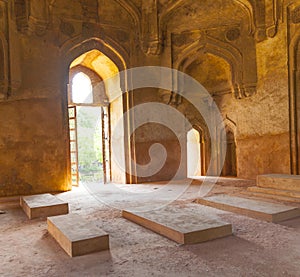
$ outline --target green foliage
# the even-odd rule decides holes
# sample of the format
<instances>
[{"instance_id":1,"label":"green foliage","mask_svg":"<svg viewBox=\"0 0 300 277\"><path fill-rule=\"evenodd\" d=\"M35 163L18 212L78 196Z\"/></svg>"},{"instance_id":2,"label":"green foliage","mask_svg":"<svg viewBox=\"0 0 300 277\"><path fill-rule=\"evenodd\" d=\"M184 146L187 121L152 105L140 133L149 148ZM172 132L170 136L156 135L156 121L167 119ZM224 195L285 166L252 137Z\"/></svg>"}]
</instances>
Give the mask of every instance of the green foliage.
<instances>
[{"instance_id":1,"label":"green foliage","mask_svg":"<svg viewBox=\"0 0 300 277\"><path fill-rule=\"evenodd\" d=\"M98 172L102 171L102 164L103 160L102 156L102 143L101 112L101 108L97 107L79 107L77 113L77 119L78 141L78 155L79 169L80 173L85 173Z\"/></svg>"}]
</instances>

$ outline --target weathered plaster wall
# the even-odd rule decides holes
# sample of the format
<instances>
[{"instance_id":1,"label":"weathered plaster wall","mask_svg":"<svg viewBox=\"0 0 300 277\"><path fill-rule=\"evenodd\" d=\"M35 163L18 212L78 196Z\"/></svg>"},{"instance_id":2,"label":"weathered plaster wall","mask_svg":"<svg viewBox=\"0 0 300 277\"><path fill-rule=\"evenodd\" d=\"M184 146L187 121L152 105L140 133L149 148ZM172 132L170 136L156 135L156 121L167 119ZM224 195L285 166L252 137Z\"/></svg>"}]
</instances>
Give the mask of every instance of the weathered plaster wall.
<instances>
[{"instance_id":1,"label":"weathered plaster wall","mask_svg":"<svg viewBox=\"0 0 300 277\"><path fill-rule=\"evenodd\" d=\"M50 45L47 39L41 40L35 37L19 36L19 45L21 52L17 54L22 58L18 62L21 68L21 73L22 80L21 85L17 91L12 92L8 99L0 103L0 124L1 128L0 135L0 195L8 195L38 193L48 191L62 191L70 189L69 185L66 155L67 151L65 146L66 140L62 109L63 97L60 88L60 73L57 48Z\"/></svg>"},{"instance_id":2,"label":"weathered plaster wall","mask_svg":"<svg viewBox=\"0 0 300 277\"><path fill-rule=\"evenodd\" d=\"M245 178L255 178L256 174L271 173L290 173L289 127L288 106L288 73L286 65L287 63L286 33L283 23L279 28L279 34L274 38L257 44L257 54L258 76L257 91L255 95L249 98L243 99L236 99L231 95L227 95L220 97L216 97L220 109L224 117L229 119L236 124L236 132L238 176Z\"/></svg>"},{"instance_id":3,"label":"weathered plaster wall","mask_svg":"<svg viewBox=\"0 0 300 277\"><path fill-rule=\"evenodd\" d=\"M156 109L151 109L151 105L155 105L156 102L161 102L161 98L158 92L158 89L145 88L143 89L138 89L134 91L134 103L138 109L135 115L135 122L134 126L137 126L139 122L143 122L144 124L138 128L136 128L131 137L135 147L134 151L135 163L138 165L135 172L135 179L137 183L146 182L151 182L165 180L169 180L173 178L182 179L186 177L187 172L185 166L180 166L181 158L186 155L186 138L184 121L179 118L170 117L165 120L167 124L163 124L162 118L156 118L159 111ZM139 170L139 166L151 165L150 154L150 147L155 144L159 144L164 147L166 154L166 160L164 165L160 167L152 174L147 174L143 173ZM168 121L175 121L178 128L181 132L173 132L171 123L168 124ZM158 159L162 159L163 153L159 151L156 155ZM150 168L157 168L156 164L160 163L154 160ZM137 107L140 105L147 105L148 109L144 108L140 109ZM166 115L161 111L161 117ZM152 170L148 170L149 173Z\"/></svg>"},{"instance_id":4,"label":"weathered plaster wall","mask_svg":"<svg viewBox=\"0 0 300 277\"><path fill-rule=\"evenodd\" d=\"M0 195L8 195L34 193L49 191L59 191L69 189L67 177L65 154L66 150L62 136L61 105L57 103L57 99L50 99L42 98L40 99L17 100L2 104L0 109L1 121L1 129L6 131L1 133L0 140Z\"/></svg>"}]
</instances>

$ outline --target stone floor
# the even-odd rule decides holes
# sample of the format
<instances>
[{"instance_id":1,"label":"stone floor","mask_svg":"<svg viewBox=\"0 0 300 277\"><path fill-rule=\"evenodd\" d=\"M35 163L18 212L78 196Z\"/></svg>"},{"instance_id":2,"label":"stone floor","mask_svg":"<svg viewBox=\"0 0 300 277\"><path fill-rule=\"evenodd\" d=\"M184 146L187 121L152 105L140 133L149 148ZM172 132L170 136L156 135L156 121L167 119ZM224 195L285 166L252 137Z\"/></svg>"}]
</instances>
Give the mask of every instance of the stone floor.
<instances>
[{"instance_id":1,"label":"stone floor","mask_svg":"<svg viewBox=\"0 0 300 277\"><path fill-rule=\"evenodd\" d=\"M47 232L47 223L45 219L39 219L29 220L19 206L18 200L13 198L10 203L0 198L0 209L6 213L0 215L0 276L123 276L299 276L300 268L300 218L282 222L278 224L270 223L235 214L206 207L207 212L214 210L222 220L232 224L234 236L194 245L180 245L121 217L121 212L117 207L127 207L148 210L152 202L158 206L165 205L170 199L166 193L172 194L172 198L179 195L180 187L184 187L184 182L174 182L155 200L150 192L160 190L164 184L137 185L129 186L124 185L117 188L128 191L128 195L124 195L121 190L117 193L107 185L104 189L99 189L97 184L75 188L73 191L57 195L61 199L70 203L70 213L79 214L88 219L97 219L101 222L100 227L110 235L110 251L106 251L74 258L70 258ZM253 186L255 181L221 178L208 195L224 193L239 196L249 186ZM185 193L175 198L173 204L182 207L199 205L192 202L198 196L200 179L188 187Z\"/></svg>"}]
</instances>

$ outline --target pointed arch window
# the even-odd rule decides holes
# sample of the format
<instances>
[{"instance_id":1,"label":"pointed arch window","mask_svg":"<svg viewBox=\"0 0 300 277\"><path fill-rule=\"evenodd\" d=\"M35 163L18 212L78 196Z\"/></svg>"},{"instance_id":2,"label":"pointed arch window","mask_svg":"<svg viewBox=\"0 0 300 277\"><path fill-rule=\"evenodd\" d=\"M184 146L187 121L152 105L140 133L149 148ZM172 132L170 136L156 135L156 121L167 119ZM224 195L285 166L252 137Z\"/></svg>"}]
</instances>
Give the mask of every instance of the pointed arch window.
<instances>
[{"instance_id":1,"label":"pointed arch window","mask_svg":"<svg viewBox=\"0 0 300 277\"><path fill-rule=\"evenodd\" d=\"M81 72L79 72L73 77L72 82L72 102L78 104L92 104L93 102L93 90L91 80L87 75Z\"/></svg>"}]
</instances>

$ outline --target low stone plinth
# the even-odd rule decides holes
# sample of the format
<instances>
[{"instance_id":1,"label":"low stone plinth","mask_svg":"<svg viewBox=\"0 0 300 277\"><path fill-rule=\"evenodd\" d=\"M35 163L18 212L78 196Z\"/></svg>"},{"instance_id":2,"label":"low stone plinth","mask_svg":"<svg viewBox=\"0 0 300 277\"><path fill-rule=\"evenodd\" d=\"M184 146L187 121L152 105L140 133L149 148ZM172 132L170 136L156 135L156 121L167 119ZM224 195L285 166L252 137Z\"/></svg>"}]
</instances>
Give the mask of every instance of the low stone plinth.
<instances>
[{"instance_id":1,"label":"low stone plinth","mask_svg":"<svg viewBox=\"0 0 300 277\"><path fill-rule=\"evenodd\" d=\"M127 219L153 231L181 244L193 244L207 241L227 236L232 235L232 228L231 224L225 223L216 219L215 215L211 217L207 215L199 208L194 209L179 207L168 206L162 209L149 212L135 212L127 210L122 210L122 216Z\"/></svg>"},{"instance_id":2,"label":"low stone plinth","mask_svg":"<svg viewBox=\"0 0 300 277\"><path fill-rule=\"evenodd\" d=\"M207 197L198 199L197 202L200 204L212 207L219 209L236 213L263 220L271 222L278 222L294 218L300 216L300 209L298 208L284 205L266 202L250 199L225 195L217 195L215 196Z\"/></svg>"},{"instance_id":3,"label":"low stone plinth","mask_svg":"<svg viewBox=\"0 0 300 277\"><path fill-rule=\"evenodd\" d=\"M265 188L269 188L281 190L296 191L300 192L300 175L296 175L278 174L267 174L265 175L258 175L257 178L257 186L260 187Z\"/></svg>"},{"instance_id":4,"label":"low stone plinth","mask_svg":"<svg viewBox=\"0 0 300 277\"><path fill-rule=\"evenodd\" d=\"M101 251L109 249L109 235L99 228L96 224L85 219L80 216L72 214L52 217L47 218L48 227L48 231L65 251L69 256L74 257Z\"/></svg>"},{"instance_id":5,"label":"low stone plinth","mask_svg":"<svg viewBox=\"0 0 300 277\"><path fill-rule=\"evenodd\" d=\"M41 194L39 195L25 196L20 198L20 205L23 209L29 219L59 215L67 214L69 210L68 205L69 204L65 202L50 194Z\"/></svg>"},{"instance_id":6,"label":"low stone plinth","mask_svg":"<svg viewBox=\"0 0 300 277\"><path fill-rule=\"evenodd\" d=\"M268 188L259 187L255 186L256 187L248 187L247 191L251 192L265 194L282 197L292 198L297 199L299 199L299 203L300 201L300 193L299 191L283 190ZM276 199L275 196L274 198Z\"/></svg>"}]
</instances>

